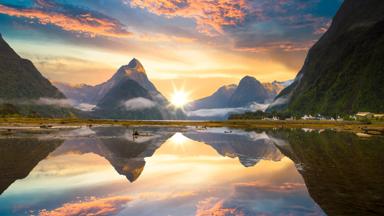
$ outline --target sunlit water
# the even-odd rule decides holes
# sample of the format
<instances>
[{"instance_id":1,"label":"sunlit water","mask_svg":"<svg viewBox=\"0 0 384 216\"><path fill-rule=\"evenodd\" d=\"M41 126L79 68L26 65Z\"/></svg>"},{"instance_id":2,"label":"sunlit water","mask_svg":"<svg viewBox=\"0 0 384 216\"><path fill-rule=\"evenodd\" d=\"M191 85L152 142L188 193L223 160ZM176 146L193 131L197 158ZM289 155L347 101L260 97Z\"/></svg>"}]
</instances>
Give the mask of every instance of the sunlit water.
<instances>
[{"instance_id":1,"label":"sunlit water","mask_svg":"<svg viewBox=\"0 0 384 216\"><path fill-rule=\"evenodd\" d=\"M219 128L198 129L190 127L184 128L139 127L135 128L115 127L94 127L45 133L14 133L2 135L0 139L0 215L154 215L158 216L177 215L198 215L203 216L218 215L362 215L379 215L384 213L383 191L384 175L384 163L382 153L384 149L383 137L360 138L353 134L328 131L289 130L248 131ZM140 136L133 136L133 130L139 131Z\"/></svg>"}]
</instances>

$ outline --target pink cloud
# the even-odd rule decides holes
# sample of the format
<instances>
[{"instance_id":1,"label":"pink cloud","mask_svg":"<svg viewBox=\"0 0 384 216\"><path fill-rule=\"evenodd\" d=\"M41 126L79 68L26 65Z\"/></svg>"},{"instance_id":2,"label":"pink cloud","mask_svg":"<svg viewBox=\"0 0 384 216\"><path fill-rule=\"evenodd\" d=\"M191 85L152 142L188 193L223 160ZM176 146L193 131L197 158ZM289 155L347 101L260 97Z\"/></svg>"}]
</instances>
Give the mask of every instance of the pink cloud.
<instances>
[{"instance_id":1,"label":"pink cloud","mask_svg":"<svg viewBox=\"0 0 384 216\"><path fill-rule=\"evenodd\" d=\"M313 40L309 40L307 41L300 42L286 41L268 42L261 44L258 46L252 46L248 47L244 46L240 47L235 47L234 50L237 51L255 53L261 53L270 51L275 49L287 52L295 52L308 51L311 46L312 48L313 44L317 41Z\"/></svg>"},{"instance_id":2,"label":"pink cloud","mask_svg":"<svg viewBox=\"0 0 384 216\"><path fill-rule=\"evenodd\" d=\"M89 13L82 13L75 16L71 15L68 15L64 12L60 11L48 10L44 10L44 8L49 8L53 7L52 3L48 3L43 0L39 0L37 3L39 7L38 8L24 9L10 7L0 4L0 14L6 14L6 15L34 20L43 25L51 24L61 28L66 31L69 31L87 35L91 37L99 36L116 37L127 37L131 35L131 33L125 30L123 25L117 21L112 19L97 17Z\"/></svg>"},{"instance_id":3,"label":"pink cloud","mask_svg":"<svg viewBox=\"0 0 384 216\"><path fill-rule=\"evenodd\" d=\"M128 3L133 7L145 8L152 13L159 15L163 15L167 17L180 17L191 18L196 21L197 29L200 32L212 36L224 33L222 27L225 26L234 25L242 22L246 14L247 4L245 0L133 0Z\"/></svg>"},{"instance_id":4,"label":"pink cloud","mask_svg":"<svg viewBox=\"0 0 384 216\"><path fill-rule=\"evenodd\" d=\"M50 211L44 209L44 210L40 211L39 216L76 216L80 215L85 216L89 216L93 215L104 216L115 214L121 211L127 203L127 202L131 201L131 198L124 196L118 196L114 197L102 198L99 199L95 198L85 201L66 203L60 207Z\"/></svg>"},{"instance_id":5,"label":"pink cloud","mask_svg":"<svg viewBox=\"0 0 384 216\"><path fill-rule=\"evenodd\" d=\"M243 212L237 209L233 208L226 208L223 206L224 200L218 200L215 198L208 198L198 203L196 212L195 216L244 216Z\"/></svg>"},{"instance_id":6,"label":"pink cloud","mask_svg":"<svg viewBox=\"0 0 384 216\"><path fill-rule=\"evenodd\" d=\"M304 183L289 182L285 182L281 184L277 185L273 185L259 182L246 182L244 183L239 183L235 184L235 187L240 188L249 188L247 187L255 188L259 188L263 190L264 191L282 192L286 192L304 189L306 187Z\"/></svg>"},{"instance_id":7,"label":"pink cloud","mask_svg":"<svg viewBox=\"0 0 384 216\"><path fill-rule=\"evenodd\" d=\"M326 24L322 26L317 29L316 30L314 33L316 35L321 35L325 33L329 28L330 27L332 22L330 21L326 23Z\"/></svg>"}]
</instances>

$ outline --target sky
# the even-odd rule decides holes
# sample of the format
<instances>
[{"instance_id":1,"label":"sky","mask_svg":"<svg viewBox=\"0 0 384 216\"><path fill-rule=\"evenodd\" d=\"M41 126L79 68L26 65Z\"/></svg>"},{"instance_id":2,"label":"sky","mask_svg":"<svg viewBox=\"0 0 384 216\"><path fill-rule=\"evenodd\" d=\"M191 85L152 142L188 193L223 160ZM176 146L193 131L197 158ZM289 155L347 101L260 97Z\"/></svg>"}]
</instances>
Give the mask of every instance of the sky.
<instances>
[{"instance_id":1,"label":"sky","mask_svg":"<svg viewBox=\"0 0 384 216\"><path fill-rule=\"evenodd\" d=\"M341 5L342 0L82 0L0 0L0 32L5 40L23 57L30 59L43 74L52 81L79 84L83 83L94 85L104 82L114 74L120 66L128 64L132 58L137 58L145 67L148 77L168 99L176 87L189 90L191 99L207 96L225 84L237 83L245 75L253 76L262 82L281 81L293 79L303 64L308 49L318 40L331 24L331 20Z\"/></svg>"}]
</instances>

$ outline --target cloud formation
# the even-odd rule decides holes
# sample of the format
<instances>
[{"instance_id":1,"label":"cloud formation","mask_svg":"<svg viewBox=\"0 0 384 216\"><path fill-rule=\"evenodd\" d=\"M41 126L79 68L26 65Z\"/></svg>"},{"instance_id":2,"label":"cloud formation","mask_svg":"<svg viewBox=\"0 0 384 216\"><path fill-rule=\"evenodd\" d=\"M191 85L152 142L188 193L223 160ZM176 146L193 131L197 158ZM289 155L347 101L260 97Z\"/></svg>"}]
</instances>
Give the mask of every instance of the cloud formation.
<instances>
[{"instance_id":1,"label":"cloud formation","mask_svg":"<svg viewBox=\"0 0 384 216\"><path fill-rule=\"evenodd\" d=\"M78 109L86 112L90 112L94 110L96 107L96 105L85 103L81 103L74 106L74 107Z\"/></svg>"},{"instance_id":2,"label":"cloud formation","mask_svg":"<svg viewBox=\"0 0 384 216\"><path fill-rule=\"evenodd\" d=\"M163 15L170 18L175 17L182 17L195 19L198 31L212 36L223 33L223 26L235 25L242 22L246 16L247 5L245 0L169 0L132 0L127 3L134 7L144 8L153 13L159 15Z\"/></svg>"},{"instance_id":3,"label":"cloud formation","mask_svg":"<svg viewBox=\"0 0 384 216\"><path fill-rule=\"evenodd\" d=\"M223 108L205 109L201 109L193 111L189 111L187 112L187 116L193 118L207 118L211 117L220 118L225 118L230 114L234 114L243 113L249 111L256 111L258 110L265 111L269 105L270 104L262 104L254 103L250 105L245 107L229 108Z\"/></svg>"},{"instance_id":4,"label":"cloud formation","mask_svg":"<svg viewBox=\"0 0 384 216\"><path fill-rule=\"evenodd\" d=\"M46 25L50 24L58 27L66 31L73 32L91 37L99 36L116 37L122 38L123 37L127 37L131 35L131 33L124 29L124 27L119 21L97 13L65 5L57 4L53 2L44 0L36 1L38 7L30 8L20 8L12 7L0 4L0 14L4 14L15 17L24 18L33 21L37 21L39 24Z\"/></svg>"},{"instance_id":5,"label":"cloud formation","mask_svg":"<svg viewBox=\"0 0 384 216\"><path fill-rule=\"evenodd\" d=\"M224 207L224 200L217 201L217 199L213 198L209 198L199 202L197 206L196 216L230 216L228 215L235 216L245 216L245 215L241 210L234 208L228 208Z\"/></svg>"},{"instance_id":6,"label":"cloud formation","mask_svg":"<svg viewBox=\"0 0 384 216\"><path fill-rule=\"evenodd\" d=\"M290 182L290 181L278 183L255 181L253 182L241 182L233 184L233 193L229 194L227 198L210 197L200 201L196 207L196 215L203 216L208 216L212 215L223 216L233 215L238 216L265 215L324 215L321 210L309 196L304 183L300 182Z\"/></svg>"},{"instance_id":7,"label":"cloud formation","mask_svg":"<svg viewBox=\"0 0 384 216\"><path fill-rule=\"evenodd\" d=\"M125 102L124 103L124 107L128 110L140 110L152 108L156 106L156 103L151 100L142 97L138 97L129 100Z\"/></svg>"},{"instance_id":8,"label":"cloud formation","mask_svg":"<svg viewBox=\"0 0 384 216\"><path fill-rule=\"evenodd\" d=\"M47 98L40 98L34 102L35 104L40 105L54 106L68 108L73 106L73 102L71 100L67 99L63 99Z\"/></svg>"},{"instance_id":9,"label":"cloud formation","mask_svg":"<svg viewBox=\"0 0 384 216\"><path fill-rule=\"evenodd\" d=\"M39 216L62 216L64 215L69 216L88 215L92 215L105 216L115 214L121 211L124 207L131 199L125 196L119 196L115 197L101 198L99 199L95 198L85 201L80 202L66 203L60 207L50 211L46 210L40 211Z\"/></svg>"}]
</instances>

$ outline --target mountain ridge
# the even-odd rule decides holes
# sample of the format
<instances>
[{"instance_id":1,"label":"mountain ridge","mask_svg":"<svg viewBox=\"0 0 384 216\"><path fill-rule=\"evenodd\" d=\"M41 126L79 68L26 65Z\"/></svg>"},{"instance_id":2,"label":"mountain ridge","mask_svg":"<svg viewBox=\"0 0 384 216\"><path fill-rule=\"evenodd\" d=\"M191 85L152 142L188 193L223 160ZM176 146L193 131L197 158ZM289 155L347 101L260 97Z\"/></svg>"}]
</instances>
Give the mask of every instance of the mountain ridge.
<instances>
[{"instance_id":1,"label":"mountain ridge","mask_svg":"<svg viewBox=\"0 0 384 216\"><path fill-rule=\"evenodd\" d=\"M357 1L349 0L345 0L341 7L334 18L329 29L309 51L304 64L297 76L293 84L282 91L276 98L267 111L286 111L307 114L314 114L318 113L328 115L338 114L342 113L351 114L362 111L377 112L384 112L384 88L381 87L384 80L384 64L382 60L384 56L384 2L377 0Z\"/></svg>"},{"instance_id":2,"label":"mountain ridge","mask_svg":"<svg viewBox=\"0 0 384 216\"><path fill-rule=\"evenodd\" d=\"M3 38L0 33L0 98L4 100L13 99L38 99L42 97L62 99L66 97L55 87L51 84L49 80L44 77L37 69L30 60L22 58L15 52Z\"/></svg>"},{"instance_id":3,"label":"mountain ridge","mask_svg":"<svg viewBox=\"0 0 384 216\"><path fill-rule=\"evenodd\" d=\"M186 108L187 111L193 111L201 109L211 109L226 108L243 107L256 102L261 104L273 99L273 98L292 82L291 80L281 82L277 81L273 81L272 83L262 83L255 78L250 76L246 76L241 79L238 85L234 84L226 85L222 86L211 95L194 101L188 104ZM252 92L257 92L261 91L262 96L258 99L252 96L248 98L237 104L233 101L237 98L243 95L248 95ZM236 92L240 85L243 90ZM252 87L244 87L244 85L249 85Z\"/></svg>"}]
</instances>

